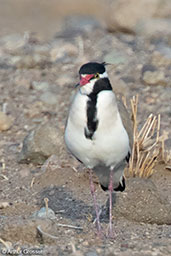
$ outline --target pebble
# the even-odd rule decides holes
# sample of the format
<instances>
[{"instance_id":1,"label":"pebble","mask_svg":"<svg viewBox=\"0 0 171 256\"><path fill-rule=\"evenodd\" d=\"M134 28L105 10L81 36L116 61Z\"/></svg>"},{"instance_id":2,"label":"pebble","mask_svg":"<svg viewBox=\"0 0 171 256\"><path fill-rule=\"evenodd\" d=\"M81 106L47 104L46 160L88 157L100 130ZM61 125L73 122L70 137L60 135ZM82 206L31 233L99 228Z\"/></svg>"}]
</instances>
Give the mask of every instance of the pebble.
<instances>
[{"instance_id":1,"label":"pebble","mask_svg":"<svg viewBox=\"0 0 171 256\"><path fill-rule=\"evenodd\" d=\"M21 177L21 178L25 178L29 176L30 174L30 170L27 168L26 167L22 168L19 172L19 173Z\"/></svg>"},{"instance_id":2,"label":"pebble","mask_svg":"<svg viewBox=\"0 0 171 256\"><path fill-rule=\"evenodd\" d=\"M95 251L91 251L91 252L86 253L86 256L98 256L96 252Z\"/></svg>"},{"instance_id":3,"label":"pebble","mask_svg":"<svg viewBox=\"0 0 171 256\"><path fill-rule=\"evenodd\" d=\"M78 55L78 51L77 47L70 43L67 43L60 46L61 47L57 46L56 47L54 46L50 51L50 57L52 62L58 61L59 60L65 57L66 58L68 56L73 56Z\"/></svg>"},{"instance_id":4,"label":"pebble","mask_svg":"<svg viewBox=\"0 0 171 256\"><path fill-rule=\"evenodd\" d=\"M66 75L62 75L57 78L56 83L58 85L62 87L66 85L67 84L72 86L73 83L74 85L74 78L72 76L65 74Z\"/></svg>"},{"instance_id":5,"label":"pebble","mask_svg":"<svg viewBox=\"0 0 171 256\"><path fill-rule=\"evenodd\" d=\"M118 0L116 1L110 1L110 4L108 8L108 12L106 12L106 20L107 26L110 31L119 31L123 32L124 31L134 33L136 32L136 26L139 21L145 20L151 17L153 17L156 12L158 13L158 9L161 8L160 0L150 0L152 1L144 0L139 1L135 0Z\"/></svg>"},{"instance_id":6,"label":"pebble","mask_svg":"<svg viewBox=\"0 0 171 256\"><path fill-rule=\"evenodd\" d=\"M37 101L32 104L30 105L32 106L28 107L30 108L24 111L26 115L30 118L33 118L40 115L42 111L46 111L46 110L45 106L44 106L42 101ZM27 126L26 129L27 130L28 130Z\"/></svg>"},{"instance_id":7,"label":"pebble","mask_svg":"<svg viewBox=\"0 0 171 256\"><path fill-rule=\"evenodd\" d=\"M126 64L128 61L128 57L121 51L117 50L113 50L107 54L106 55L104 58L104 61L107 63L118 65L121 64Z\"/></svg>"},{"instance_id":8,"label":"pebble","mask_svg":"<svg viewBox=\"0 0 171 256\"><path fill-rule=\"evenodd\" d=\"M40 96L40 100L45 103L51 105L59 104L58 103L58 99L57 94L56 96L53 92L47 91L45 92Z\"/></svg>"},{"instance_id":9,"label":"pebble","mask_svg":"<svg viewBox=\"0 0 171 256\"><path fill-rule=\"evenodd\" d=\"M152 85L161 85L165 86L167 85L167 81L165 75L166 74L162 71L148 71L144 72L142 79L145 84Z\"/></svg>"},{"instance_id":10,"label":"pebble","mask_svg":"<svg viewBox=\"0 0 171 256\"><path fill-rule=\"evenodd\" d=\"M10 59L10 64L14 66L19 69L24 69L43 68L49 64L49 61L47 57L43 55L37 54L33 54L31 55L14 56L13 55Z\"/></svg>"},{"instance_id":11,"label":"pebble","mask_svg":"<svg viewBox=\"0 0 171 256\"><path fill-rule=\"evenodd\" d=\"M6 208L10 206L10 203L8 202L0 202L0 209L2 209Z\"/></svg>"},{"instance_id":12,"label":"pebble","mask_svg":"<svg viewBox=\"0 0 171 256\"><path fill-rule=\"evenodd\" d=\"M10 117L3 112L0 111L0 131L4 131L8 130L11 126L12 125L12 121L11 117Z\"/></svg>"},{"instance_id":13,"label":"pebble","mask_svg":"<svg viewBox=\"0 0 171 256\"><path fill-rule=\"evenodd\" d=\"M89 246L89 242L86 240L82 242L82 245L85 246Z\"/></svg>"},{"instance_id":14,"label":"pebble","mask_svg":"<svg viewBox=\"0 0 171 256\"><path fill-rule=\"evenodd\" d=\"M164 36L165 38L169 40L171 35L171 29L170 31L171 23L171 19L153 18L145 18L147 19L142 19L137 22L135 29L135 33L140 36L144 36L147 38L151 39L156 38L160 38Z\"/></svg>"},{"instance_id":15,"label":"pebble","mask_svg":"<svg viewBox=\"0 0 171 256\"><path fill-rule=\"evenodd\" d=\"M161 47L157 50L159 51L154 51L151 58L151 63L157 67L166 67L170 65L171 65L171 48L167 47L162 47L161 49Z\"/></svg>"},{"instance_id":16,"label":"pebble","mask_svg":"<svg viewBox=\"0 0 171 256\"><path fill-rule=\"evenodd\" d=\"M13 35L8 35L2 38L1 41L4 45L5 48L8 53L12 54L16 53L16 50L18 53L18 50L25 46L26 42L25 38L23 38L25 37L18 34L11 34Z\"/></svg>"},{"instance_id":17,"label":"pebble","mask_svg":"<svg viewBox=\"0 0 171 256\"><path fill-rule=\"evenodd\" d=\"M55 218L55 214L53 210L52 209L48 207L48 212L46 208L47 207L43 207L38 211L37 211L34 213L33 213L32 217L42 218L46 218L53 219Z\"/></svg>"},{"instance_id":18,"label":"pebble","mask_svg":"<svg viewBox=\"0 0 171 256\"><path fill-rule=\"evenodd\" d=\"M47 82L40 82L35 81L31 82L31 87L36 90L39 91L47 91L49 88L49 83Z\"/></svg>"}]
</instances>

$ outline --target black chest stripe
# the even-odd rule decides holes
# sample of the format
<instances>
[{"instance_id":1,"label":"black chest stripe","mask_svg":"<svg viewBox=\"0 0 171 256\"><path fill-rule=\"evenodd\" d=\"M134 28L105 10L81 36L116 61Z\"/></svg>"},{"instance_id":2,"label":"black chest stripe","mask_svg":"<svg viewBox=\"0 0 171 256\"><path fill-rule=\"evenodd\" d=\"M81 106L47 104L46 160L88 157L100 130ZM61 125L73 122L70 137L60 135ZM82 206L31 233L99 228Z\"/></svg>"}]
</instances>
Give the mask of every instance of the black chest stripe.
<instances>
[{"instance_id":1,"label":"black chest stripe","mask_svg":"<svg viewBox=\"0 0 171 256\"><path fill-rule=\"evenodd\" d=\"M94 134L97 129L98 125L97 114L97 108L96 108L98 93L99 93L104 90L112 90L112 88L108 78L102 78L104 79L100 79L95 83L93 91L88 95L87 108L87 127L85 127L84 132L86 138L92 140L92 138Z\"/></svg>"},{"instance_id":2,"label":"black chest stripe","mask_svg":"<svg viewBox=\"0 0 171 256\"><path fill-rule=\"evenodd\" d=\"M97 94L90 94L89 97L89 99L87 103L87 126L84 130L85 137L88 139L92 139L94 133L97 129L98 124L98 120L96 118L97 111L96 107L97 99Z\"/></svg>"}]
</instances>

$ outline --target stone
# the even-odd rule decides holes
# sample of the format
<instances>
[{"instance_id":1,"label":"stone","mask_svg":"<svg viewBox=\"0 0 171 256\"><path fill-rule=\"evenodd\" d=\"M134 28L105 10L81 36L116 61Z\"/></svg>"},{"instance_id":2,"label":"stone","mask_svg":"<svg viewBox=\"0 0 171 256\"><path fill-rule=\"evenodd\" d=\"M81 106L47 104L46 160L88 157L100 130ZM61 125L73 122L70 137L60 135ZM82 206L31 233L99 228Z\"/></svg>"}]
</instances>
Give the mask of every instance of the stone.
<instances>
[{"instance_id":1,"label":"stone","mask_svg":"<svg viewBox=\"0 0 171 256\"><path fill-rule=\"evenodd\" d=\"M165 75L166 74L162 71L148 71L144 72L142 79L145 84L152 85L163 85L163 86L167 85L167 81Z\"/></svg>"},{"instance_id":2,"label":"stone","mask_svg":"<svg viewBox=\"0 0 171 256\"><path fill-rule=\"evenodd\" d=\"M54 154L55 155L59 155L60 150L62 142L62 138L63 138L61 133L55 124L54 124L50 122L46 122L48 123L42 124L32 131L24 138L23 145L21 152L19 154L18 159L19 163L27 163L32 162L36 164L43 164L48 157Z\"/></svg>"},{"instance_id":3,"label":"stone","mask_svg":"<svg viewBox=\"0 0 171 256\"><path fill-rule=\"evenodd\" d=\"M47 82L40 82L34 81L31 83L31 87L36 90L39 91L47 91L49 88L49 83Z\"/></svg>"},{"instance_id":4,"label":"stone","mask_svg":"<svg viewBox=\"0 0 171 256\"><path fill-rule=\"evenodd\" d=\"M39 116L41 113L41 112L46 111L47 111L47 110L42 101L37 101L32 104L31 105L29 108L30 109L25 110L25 114L30 118L34 118Z\"/></svg>"},{"instance_id":5,"label":"stone","mask_svg":"<svg viewBox=\"0 0 171 256\"><path fill-rule=\"evenodd\" d=\"M87 253L86 252L86 256L98 256L96 252L95 251L91 251Z\"/></svg>"},{"instance_id":6,"label":"stone","mask_svg":"<svg viewBox=\"0 0 171 256\"><path fill-rule=\"evenodd\" d=\"M11 127L12 123L12 118L7 115L3 112L0 111L0 131L5 131L9 129Z\"/></svg>"},{"instance_id":7,"label":"stone","mask_svg":"<svg viewBox=\"0 0 171 256\"><path fill-rule=\"evenodd\" d=\"M111 31L118 31L135 32L136 25L142 18L146 20L147 18L152 17L154 16L159 8L160 2L160 0L150 0L152 1L147 0L143 0L139 1L135 0L117 0L115 1L110 1L110 5L108 5L108 11L106 17L107 28Z\"/></svg>"},{"instance_id":8,"label":"stone","mask_svg":"<svg viewBox=\"0 0 171 256\"><path fill-rule=\"evenodd\" d=\"M54 211L50 208L48 206L48 210L47 212L46 207L42 207L39 211L34 212L32 216L34 218L44 218L55 219L55 215Z\"/></svg>"},{"instance_id":9,"label":"stone","mask_svg":"<svg viewBox=\"0 0 171 256\"><path fill-rule=\"evenodd\" d=\"M107 63L118 65L120 64L124 64L128 63L128 57L121 51L113 49L112 51L111 51L107 54L106 55L104 58L104 61Z\"/></svg>"},{"instance_id":10,"label":"stone","mask_svg":"<svg viewBox=\"0 0 171 256\"><path fill-rule=\"evenodd\" d=\"M10 203L8 202L0 202L0 209L2 209L6 208L10 206Z\"/></svg>"},{"instance_id":11,"label":"stone","mask_svg":"<svg viewBox=\"0 0 171 256\"><path fill-rule=\"evenodd\" d=\"M126 181L127 186L125 192L116 195L115 200L113 211L113 216L117 217L121 216L131 221L141 222L153 224L155 223L160 225L165 224L171 225L171 205L166 198L165 198L160 194L155 185L150 179L135 178L131 178Z\"/></svg>"},{"instance_id":12,"label":"stone","mask_svg":"<svg viewBox=\"0 0 171 256\"><path fill-rule=\"evenodd\" d=\"M68 56L70 57L79 55L78 54L78 48L74 45L68 42L69 43L62 43L59 45L57 44L56 46L55 43L53 47L50 51L50 55L52 63L53 62L63 59L64 57L68 57Z\"/></svg>"},{"instance_id":13,"label":"stone","mask_svg":"<svg viewBox=\"0 0 171 256\"><path fill-rule=\"evenodd\" d=\"M150 39L156 38L160 38L164 37L166 40L166 37L169 41L171 37L171 29L170 31L171 23L171 19L153 18L146 18L148 19L143 19L136 23L135 32L138 35L143 36Z\"/></svg>"},{"instance_id":14,"label":"stone","mask_svg":"<svg viewBox=\"0 0 171 256\"><path fill-rule=\"evenodd\" d=\"M54 105L58 103L58 96L52 92L48 91L44 92L40 97L40 100L45 103L50 105Z\"/></svg>"},{"instance_id":15,"label":"stone","mask_svg":"<svg viewBox=\"0 0 171 256\"><path fill-rule=\"evenodd\" d=\"M56 83L57 85L62 87L66 85L66 84L71 85L73 84L74 78L71 76L65 73L64 74L60 76L56 79Z\"/></svg>"},{"instance_id":16,"label":"stone","mask_svg":"<svg viewBox=\"0 0 171 256\"><path fill-rule=\"evenodd\" d=\"M26 42L27 42L24 36L22 36L18 34L11 34L13 35L9 35L2 38L1 41L4 46L4 47L8 53L13 54L15 54L20 49L25 46Z\"/></svg>"},{"instance_id":17,"label":"stone","mask_svg":"<svg viewBox=\"0 0 171 256\"><path fill-rule=\"evenodd\" d=\"M170 20L169 22L170 16L171 4L170 0L163 0L161 3L161 0L143 0L139 1L135 0L119 0L111 1L109 0L107 5L103 8L107 11L104 11L106 24L109 31L118 31L130 33L146 34L146 35L150 33L152 35L157 34L157 28L159 28L159 31L162 32L162 27L164 28L163 35L167 35L165 34L166 30L170 35L171 31L169 26Z\"/></svg>"},{"instance_id":18,"label":"stone","mask_svg":"<svg viewBox=\"0 0 171 256\"><path fill-rule=\"evenodd\" d=\"M46 56L38 54L29 54L31 55L26 54L25 55L21 55L13 56L10 58L10 64L14 66L18 69L24 69L41 68L39 69L45 68L48 64L49 66L50 62L48 58Z\"/></svg>"},{"instance_id":19,"label":"stone","mask_svg":"<svg viewBox=\"0 0 171 256\"><path fill-rule=\"evenodd\" d=\"M157 67L163 67L167 68L166 67L171 65L171 47L165 46L161 46L157 48L157 50L153 52L151 59L151 63Z\"/></svg>"}]
</instances>

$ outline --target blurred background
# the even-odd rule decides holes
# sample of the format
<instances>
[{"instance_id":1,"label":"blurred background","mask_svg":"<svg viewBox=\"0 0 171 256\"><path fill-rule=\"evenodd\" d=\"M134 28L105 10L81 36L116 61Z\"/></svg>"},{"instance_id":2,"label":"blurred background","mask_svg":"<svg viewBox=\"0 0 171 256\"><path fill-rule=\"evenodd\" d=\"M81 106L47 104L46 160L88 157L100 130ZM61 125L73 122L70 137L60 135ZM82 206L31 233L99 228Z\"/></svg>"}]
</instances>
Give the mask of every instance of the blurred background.
<instances>
[{"instance_id":1,"label":"blurred background","mask_svg":"<svg viewBox=\"0 0 171 256\"><path fill-rule=\"evenodd\" d=\"M74 15L89 16L96 19L108 29L114 31L120 31L130 33L146 34L158 32L171 33L170 25L171 19L171 0L138 0L140 1L132 0L85 0L87 1L79 0L52 0L48 1L44 0L0 0L0 36L12 33L22 33L26 31L36 32L40 36L43 38L47 38L53 36L60 28L62 20L66 16Z\"/></svg>"},{"instance_id":2,"label":"blurred background","mask_svg":"<svg viewBox=\"0 0 171 256\"><path fill-rule=\"evenodd\" d=\"M22 33L26 31L36 32L41 38L48 38L54 35L60 28L62 19L66 16L71 15L89 15L100 20L104 23L104 6L107 1L89 0L84 1L74 0L49 0L51 1L43 0L0 0L0 25L1 29L0 31L0 35L5 35L11 33Z\"/></svg>"}]
</instances>

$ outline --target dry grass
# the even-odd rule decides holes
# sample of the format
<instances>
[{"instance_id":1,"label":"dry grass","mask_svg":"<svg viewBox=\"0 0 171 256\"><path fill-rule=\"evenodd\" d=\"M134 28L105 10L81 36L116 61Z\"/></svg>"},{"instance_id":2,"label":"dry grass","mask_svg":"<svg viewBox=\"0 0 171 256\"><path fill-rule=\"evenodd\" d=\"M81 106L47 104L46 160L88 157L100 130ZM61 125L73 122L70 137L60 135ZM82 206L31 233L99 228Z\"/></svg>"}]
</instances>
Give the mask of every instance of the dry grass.
<instances>
[{"instance_id":1,"label":"dry grass","mask_svg":"<svg viewBox=\"0 0 171 256\"><path fill-rule=\"evenodd\" d=\"M137 112L138 104L138 96L134 96L131 100L131 105L133 124L133 143L132 154L129 162L129 166L126 172L126 175L136 177L134 176L143 177L147 177L151 176L154 170L155 165L160 155L161 151L164 156L164 147L161 147L160 126L160 115L156 116L152 114L149 115L149 116L140 130L139 132L138 129Z\"/></svg>"}]
</instances>

